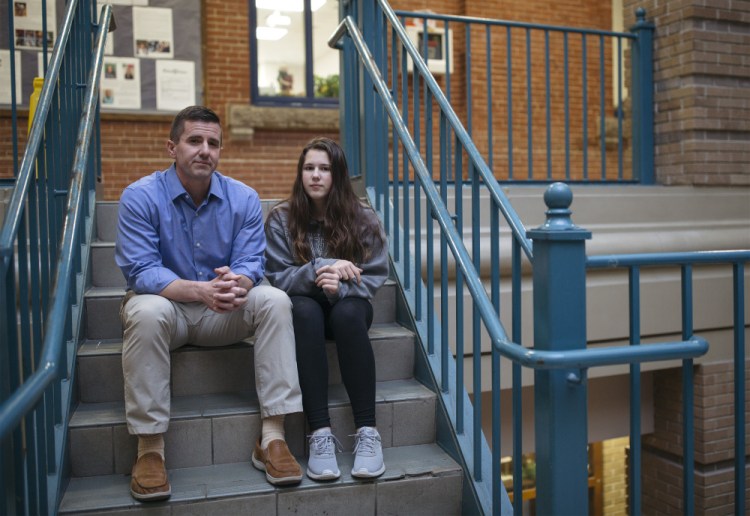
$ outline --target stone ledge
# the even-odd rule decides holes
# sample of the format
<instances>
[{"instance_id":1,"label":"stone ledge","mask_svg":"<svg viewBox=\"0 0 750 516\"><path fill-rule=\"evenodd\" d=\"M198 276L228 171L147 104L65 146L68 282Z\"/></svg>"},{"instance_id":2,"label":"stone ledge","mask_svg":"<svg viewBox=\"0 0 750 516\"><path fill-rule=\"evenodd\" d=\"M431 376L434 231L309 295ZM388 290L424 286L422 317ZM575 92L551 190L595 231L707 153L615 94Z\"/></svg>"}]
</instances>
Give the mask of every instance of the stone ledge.
<instances>
[{"instance_id":1,"label":"stone ledge","mask_svg":"<svg viewBox=\"0 0 750 516\"><path fill-rule=\"evenodd\" d=\"M256 129L275 130L291 130L335 132L339 130L339 109L321 108L277 107L262 107L243 104L230 104L228 107L229 135L232 139L243 140L251 140Z\"/></svg>"}]
</instances>

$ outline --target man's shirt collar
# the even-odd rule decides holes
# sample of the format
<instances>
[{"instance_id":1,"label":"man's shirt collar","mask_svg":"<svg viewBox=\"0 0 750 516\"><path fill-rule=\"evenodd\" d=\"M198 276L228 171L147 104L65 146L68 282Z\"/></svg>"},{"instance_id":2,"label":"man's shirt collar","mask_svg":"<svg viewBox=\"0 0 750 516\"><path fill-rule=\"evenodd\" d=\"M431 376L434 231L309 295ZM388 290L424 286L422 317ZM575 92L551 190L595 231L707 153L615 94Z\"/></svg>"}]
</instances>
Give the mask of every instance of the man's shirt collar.
<instances>
[{"instance_id":1,"label":"man's shirt collar","mask_svg":"<svg viewBox=\"0 0 750 516\"><path fill-rule=\"evenodd\" d=\"M172 201L180 197L190 196L189 195L180 181L176 171L175 164L172 164L169 169L166 170L166 184L169 197ZM218 172L214 171L211 176L211 181L208 194L206 200L210 199L212 196L220 199L224 199L224 194L220 182L219 177L217 177Z\"/></svg>"}]
</instances>

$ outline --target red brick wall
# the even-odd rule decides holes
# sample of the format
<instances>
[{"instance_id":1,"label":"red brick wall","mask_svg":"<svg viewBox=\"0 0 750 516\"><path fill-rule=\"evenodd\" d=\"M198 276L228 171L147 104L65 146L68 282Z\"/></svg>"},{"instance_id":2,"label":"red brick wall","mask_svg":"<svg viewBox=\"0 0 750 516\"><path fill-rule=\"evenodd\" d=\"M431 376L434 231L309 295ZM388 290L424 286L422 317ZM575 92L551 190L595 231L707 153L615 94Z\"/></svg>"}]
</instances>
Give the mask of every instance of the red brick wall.
<instances>
[{"instance_id":1,"label":"red brick wall","mask_svg":"<svg viewBox=\"0 0 750 516\"><path fill-rule=\"evenodd\" d=\"M0 112L0 178L7 178L13 176L13 127L11 123L10 112ZM18 119L18 132L17 136L18 140L17 150L18 154L18 162L19 166L22 158L26 142L27 125L28 123L26 116Z\"/></svg>"},{"instance_id":2,"label":"red brick wall","mask_svg":"<svg viewBox=\"0 0 750 516\"><path fill-rule=\"evenodd\" d=\"M226 119L229 104L249 102L250 78L250 53L248 31L248 0L206 0L204 4L204 43L204 72L206 104ZM102 125L103 167L103 191L106 199L116 199L124 187L137 178L170 164L163 146L168 133L170 117L142 117L107 115ZM239 141L226 137L219 170L254 186L263 197L282 197L289 191L299 150L315 132L278 132L256 129L252 141ZM573 2L538 3L515 1L466 2L453 0L430 2L405 0L392 3L394 8L411 10L430 9L434 12L609 29L611 17L608 5L595 2L583 8ZM496 58L501 64L494 68L492 76L494 169L498 178L507 179L509 174L505 57ZM518 102L525 88L525 53L520 33L514 36L514 73L513 88L517 101L513 107L514 169L516 178L527 176L527 128L525 102ZM485 67L482 62L484 54L483 33L473 35L473 133L480 150L486 154L488 148ZM554 132L552 150L553 176L559 178L564 176L564 113L560 87L562 83L560 66L553 66L552 121ZM466 122L465 46L462 27L454 24L455 69L451 84L451 93L454 106L461 119ZM582 144L580 138L580 92L571 84L571 113L579 113L571 116L571 171L573 177L580 177ZM535 130L533 141L534 177L545 180L547 172L546 135L544 130ZM535 55L533 77L536 95L533 119L535 125L545 124L545 106L538 104L544 93L544 66ZM505 40L502 31L493 33L493 56L505 56ZM589 159L592 164L599 164L598 143L594 137L589 147ZM610 148L608 164L610 175L616 172L616 155ZM554 62L560 63L561 43L553 38ZM571 63L570 77L580 76L580 64ZM596 120L589 117L590 135L595 133ZM542 41L535 37L536 52L542 47ZM611 106L611 91L607 88L607 106ZM576 43L571 39L571 52ZM598 59L591 51L591 60ZM437 124L433 132L438 137ZM444 78L437 78L444 86Z\"/></svg>"},{"instance_id":3,"label":"red brick wall","mask_svg":"<svg viewBox=\"0 0 750 516\"><path fill-rule=\"evenodd\" d=\"M571 179L583 179L584 160L588 161L588 178L599 179L602 174L602 157L598 128L600 124L599 55L599 38L587 37L587 73L586 96L588 104L584 118L581 50L581 35L568 34L568 125L569 153L566 157L566 121L563 58L563 35L550 31L550 150L548 154L545 46L544 33L538 30L531 31L531 66L527 68L526 31L519 28L512 29L510 47L512 79L508 80L508 50L507 33L504 27L490 28L491 75L487 77L487 38L484 27L474 24L471 39L471 87L472 107L471 134L478 148L488 162L490 145L489 114L492 114L492 163L488 163L498 179L527 179L546 180L549 173L553 179L565 179L567 165ZM586 7L574 2L547 3L491 0L483 2L443 2L438 5L410 1L394 2L394 7L409 10L429 9L434 12L544 24L610 30L611 26L611 6L607 3L589 3ZM454 70L451 76L450 99L454 109L463 123L468 126L466 73L467 45L465 39L465 24L452 21ZM611 39L605 38L604 73L607 83L604 93L604 111L607 118L613 118ZM617 146L606 148L606 178L616 178L620 170ZM623 170L626 178L630 177L630 146L627 140L622 150ZM512 119L512 155L509 154L509 108ZM530 101L532 107L531 118L532 131L529 136L527 107ZM530 72L533 98L527 98L527 77ZM447 92L444 75L437 75L439 85ZM587 137L584 143L583 118L587 122ZM512 106L508 107L509 91L512 95ZM442 29L445 23L438 21L434 24ZM439 132L435 116L434 135ZM529 166L529 145L532 151ZM627 121L622 131L627 132Z\"/></svg>"},{"instance_id":4,"label":"red brick wall","mask_svg":"<svg viewBox=\"0 0 750 516\"><path fill-rule=\"evenodd\" d=\"M732 514L734 510L734 378L732 361L696 366L694 374L695 472L695 514ZM642 472L643 514L683 514L682 461L682 374L680 368L656 372L654 376L654 433L643 438ZM750 432L750 384L746 383L745 388L745 436ZM750 502L750 475L746 475L745 491L746 507ZM745 364L745 377L750 378L750 359ZM745 458L750 454L750 442L746 442ZM746 472L750 474L750 463L746 461Z\"/></svg>"},{"instance_id":5,"label":"red brick wall","mask_svg":"<svg viewBox=\"0 0 750 516\"><path fill-rule=\"evenodd\" d=\"M635 5L644 6L656 25L656 99L657 177L664 184L750 184L750 148L747 144L750 129L750 97L748 91L750 35L741 29L750 22L750 8L720 0L690 1L625 0L625 27L632 25ZM204 0L204 60L205 102L226 120L230 103L249 104L250 72L248 21L248 0ZM106 199L116 199L124 186L134 179L170 164L163 147L169 125L169 117L107 115L102 123L104 191ZM253 141L234 141L227 137L219 170L253 185L263 197L283 197L289 190L299 149L315 132L275 132L256 128ZM436 12L559 25L611 29L611 2L539 2L496 0L469 2L462 0L395 0L393 8L409 10L429 9ZM507 179L509 171L504 30L492 35L492 51L497 60L492 70L493 169L498 178ZM513 35L513 153L514 179L527 177L528 140L525 103L525 52L522 32ZM475 33L472 40L473 131L478 147L486 156L488 150L486 69L481 64L484 53L484 35ZM552 38L552 174L555 179L564 175L564 108L562 100L561 42ZM533 65L533 173L535 179L547 179L547 152L543 64L536 56ZM580 177L584 146L581 135L582 107L580 84L570 79L570 164L572 178ZM452 100L460 119L466 122L465 41L459 24L454 24L455 71L451 83ZM598 93L589 97L587 153L592 175L600 171L601 157L597 131ZM11 175L9 119L0 117L0 177ZM598 50L595 41L589 41L589 90L596 89ZM617 174L617 148L607 148L607 177ZM629 141L624 149L624 169L627 177L630 166ZM612 91L606 87L605 107L612 116ZM579 76L581 62L570 62L570 78ZM607 47L605 77L611 78L611 52ZM571 35L569 42L571 52L581 40Z\"/></svg>"},{"instance_id":6,"label":"red brick wall","mask_svg":"<svg viewBox=\"0 0 750 516\"><path fill-rule=\"evenodd\" d=\"M252 141L236 141L227 136L228 105L232 103L250 103L250 72L247 0L204 0L204 44L204 69L206 105L215 110L223 120L225 137L219 167L221 172L251 185L263 198L281 198L288 195L296 170L297 159L302 146L316 133L294 132L280 132L257 130ZM106 117L102 125L103 191L106 199L117 199L123 188L132 181L155 170L165 169L170 163L165 147L172 117L158 117L150 119L126 118L111 115Z\"/></svg>"},{"instance_id":7,"label":"red brick wall","mask_svg":"<svg viewBox=\"0 0 750 516\"><path fill-rule=\"evenodd\" d=\"M249 2L245 0L231 0L227 1L205 0L204 5L204 59L206 90L206 103L219 113L226 114L226 105L232 102L248 103L250 96L250 55L248 25L248 16Z\"/></svg>"},{"instance_id":8,"label":"red brick wall","mask_svg":"<svg viewBox=\"0 0 750 516\"><path fill-rule=\"evenodd\" d=\"M257 131L252 141L234 141L230 138L225 138L218 169L225 174L245 182L255 188L263 198L282 198L289 194L296 170L297 161L301 148L314 134L301 132L285 132ZM103 190L105 198L111 200L119 198L122 189L133 181L149 173L166 168L171 163L166 151L166 146L171 120L144 121L105 120L102 124L102 154ZM331 137L337 138L338 134L330 134Z\"/></svg>"}]
</instances>

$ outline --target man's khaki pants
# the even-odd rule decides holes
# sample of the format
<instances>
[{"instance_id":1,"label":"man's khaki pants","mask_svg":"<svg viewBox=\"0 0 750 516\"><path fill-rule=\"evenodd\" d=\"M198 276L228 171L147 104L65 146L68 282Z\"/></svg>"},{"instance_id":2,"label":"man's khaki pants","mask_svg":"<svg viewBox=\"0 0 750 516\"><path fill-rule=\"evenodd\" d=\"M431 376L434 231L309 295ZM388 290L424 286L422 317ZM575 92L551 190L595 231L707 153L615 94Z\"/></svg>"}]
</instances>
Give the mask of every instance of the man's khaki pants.
<instances>
[{"instance_id":1,"label":"man's khaki pants","mask_svg":"<svg viewBox=\"0 0 750 516\"><path fill-rule=\"evenodd\" d=\"M302 411L301 393L298 380L290 300L284 292L271 286L261 284L251 289L242 308L230 313L218 314L201 303L178 303L157 295L133 295L130 291L124 300L120 315L124 329L122 361L124 378L126 418L129 432L133 434L154 434L167 432L170 414L170 351L189 343L198 346L220 346L232 344L255 334L254 354L256 390L260 404L262 418Z\"/></svg>"}]
</instances>

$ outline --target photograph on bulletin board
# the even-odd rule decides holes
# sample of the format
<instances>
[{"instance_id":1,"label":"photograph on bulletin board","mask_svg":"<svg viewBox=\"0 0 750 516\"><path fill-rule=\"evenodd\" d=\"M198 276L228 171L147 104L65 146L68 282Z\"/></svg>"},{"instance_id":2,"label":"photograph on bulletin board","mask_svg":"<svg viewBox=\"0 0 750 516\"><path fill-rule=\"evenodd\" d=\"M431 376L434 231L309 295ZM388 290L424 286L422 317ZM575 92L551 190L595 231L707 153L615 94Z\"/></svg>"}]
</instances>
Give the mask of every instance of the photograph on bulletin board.
<instances>
[{"instance_id":1,"label":"photograph on bulletin board","mask_svg":"<svg viewBox=\"0 0 750 516\"><path fill-rule=\"evenodd\" d=\"M178 111L180 106L203 103L202 29L201 0L109 0L117 29L107 34L100 86L100 104L102 112L147 114L170 113ZM43 0L0 0L0 12L13 12L13 34L11 46L8 24L0 24L0 109L11 108L11 84L15 84L15 101L18 108L28 107L34 79L43 75L52 53L60 23L64 20L66 4L65 0L47 0L46 26L42 8ZM46 60L43 51L46 44L47 49Z\"/></svg>"}]
</instances>

